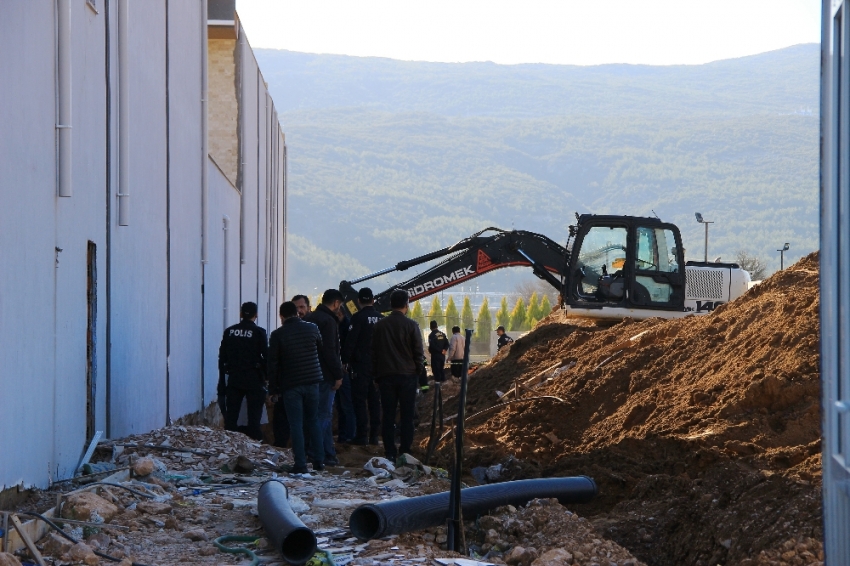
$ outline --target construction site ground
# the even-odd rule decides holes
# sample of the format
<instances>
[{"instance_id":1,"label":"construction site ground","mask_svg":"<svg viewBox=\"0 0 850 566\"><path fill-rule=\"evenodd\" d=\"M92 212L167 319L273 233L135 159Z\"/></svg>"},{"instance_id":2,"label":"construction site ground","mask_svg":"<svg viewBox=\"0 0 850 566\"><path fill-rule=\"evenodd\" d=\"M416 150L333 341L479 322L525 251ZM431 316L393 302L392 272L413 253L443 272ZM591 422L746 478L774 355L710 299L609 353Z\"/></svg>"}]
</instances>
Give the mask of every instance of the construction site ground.
<instances>
[{"instance_id":1,"label":"construction site ground","mask_svg":"<svg viewBox=\"0 0 850 566\"><path fill-rule=\"evenodd\" d=\"M822 563L820 388L818 368L818 259L814 253L747 292L743 297L704 316L672 320L624 321L612 326L563 319L558 310L469 376L464 472L465 484L543 477L585 475L595 479L600 493L591 503L564 507L553 500L536 500L520 508L502 507L483 517L465 518L466 543L476 558L488 563L518 565L793 565ZM460 557L445 550L444 526L363 543L347 532L349 514L360 503L446 491L450 482L441 470L413 465L406 475L379 480L363 467L373 456L382 456L382 447L339 445L340 465L319 474L293 476L285 472L291 453L214 427L182 425L100 444L93 459L136 470L126 486L137 485L156 500L113 487L60 483L47 491L37 491L11 511L44 511L57 506L57 495L82 488L97 492L107 505L92 517L105 521L100 528L76 527L77 538L88 538L87 546L74 549L50 535L39 542L48 564L99 563L86 549L90 547L143 564L248 564L244 556L223 553L211 543L218 536L233 534L257 536L253 549L268 563L282 563L266 539L255 508L259 483L277 475L289 486L294 509L338 563L438 564L434 560ZM425 459L433 396L422 395L415 457ZM454 443L449 424L435 454L436 465L449 470ZM446 421L457 412L458 383L442 385ZM63 517L73 512L75 495L64 497ZM77 519L91 509L82 504Z\"/></svg>"}]
</instances>

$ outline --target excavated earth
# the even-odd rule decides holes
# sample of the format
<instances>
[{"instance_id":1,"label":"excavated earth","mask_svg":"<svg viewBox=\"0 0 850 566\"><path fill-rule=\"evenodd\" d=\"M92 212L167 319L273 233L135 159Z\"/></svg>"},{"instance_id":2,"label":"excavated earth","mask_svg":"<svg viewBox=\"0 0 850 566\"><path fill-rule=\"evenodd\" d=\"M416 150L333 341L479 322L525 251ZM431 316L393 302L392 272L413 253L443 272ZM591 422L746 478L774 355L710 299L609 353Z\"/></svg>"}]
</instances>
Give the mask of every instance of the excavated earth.
<instances>
[{"instance_id":1,"label":"excavated earth","mask_svg":"<svg viewBox=\"0 0 850 566\"><path fill-rule=\"evenodd\" d=\"M503 464L499 480L546 476L589 475L599 484L599 495L593 503L575 507L576 513L589 518L598 531L651 565L782 564L822 564L822 537L818 258L815 252L710 314L675 320L625 321L609 328L561 320L556 312L469 377L467 416L500 402L498 390L512 403L467 420L466 468ZM445 439L437 456L447 465L453 442ZM446 407L456 407L451 393L457 386L443 388ZM510 389L520 382L519 396Z\"/></svg>"}]
</instances>

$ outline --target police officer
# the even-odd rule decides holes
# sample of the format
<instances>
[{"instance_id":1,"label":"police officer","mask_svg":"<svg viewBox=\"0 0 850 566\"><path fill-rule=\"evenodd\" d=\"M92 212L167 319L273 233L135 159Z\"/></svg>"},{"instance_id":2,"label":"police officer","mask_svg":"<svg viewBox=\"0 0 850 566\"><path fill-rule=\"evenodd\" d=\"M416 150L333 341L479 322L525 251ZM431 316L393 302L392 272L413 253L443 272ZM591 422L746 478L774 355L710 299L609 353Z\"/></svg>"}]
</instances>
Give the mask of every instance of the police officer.
<instances>
[{"instance_id":1,"label":"police officer","mask_svg":"<svg viewBox=\"0 0 850 566\"><path fill-rule=\"evenodd\" d=\"M497 343L497 351L503 349L501 348L515 341L511 337L506 334L504 326L497 326L496 332L499 337Z\"/></svg>"},{"instance_id":2,"label":"police officer","mask_svg":"<svg viewBox=\"0 0 850 566\"><path fill-rule=\"evenodd\" d=\"M248 435L257 440L263 440L260 422L266 395L266 365L268 346L266 331L255 324L257 317L257 305L252 302L246 302L241 307L241 322L225 329L219 351L219 374L218 395L226 397L225 430L236 431L238 418L243 398L247 398L248 428Z\"/></svg>"},{"instance_id":3,"label":"police officer","mask_svg":"<svg viewBox=\"0 0 850 566\"><path fill-rule=\"evenodd\" d=\"M431 356L431 361L432 371L435 383L442 383L445 379L444 373L446 356L449 346L449 341L444 333L439 330L437 321L430 321L430 327L431 331L428 338L428 350Z\"/></svg>"},{"instance_id":4,"label":"police officer","mask_svg":"<svg viewBox=\"0 0 850 566\"><path fill-rule=\"evenodd\" d=\"M365 287L360 289L357 300L360 310L352 316L349 329L343 345L342 356L343 363L348 364L350 369L352 392L352 400L356 422L356 433L351 443L357 445L378 444L381 430L381 413L380 394L374 379L371 348L374 325L384 317L374 307L374 299L372 289Z\"/></svg>"}]
</instances>

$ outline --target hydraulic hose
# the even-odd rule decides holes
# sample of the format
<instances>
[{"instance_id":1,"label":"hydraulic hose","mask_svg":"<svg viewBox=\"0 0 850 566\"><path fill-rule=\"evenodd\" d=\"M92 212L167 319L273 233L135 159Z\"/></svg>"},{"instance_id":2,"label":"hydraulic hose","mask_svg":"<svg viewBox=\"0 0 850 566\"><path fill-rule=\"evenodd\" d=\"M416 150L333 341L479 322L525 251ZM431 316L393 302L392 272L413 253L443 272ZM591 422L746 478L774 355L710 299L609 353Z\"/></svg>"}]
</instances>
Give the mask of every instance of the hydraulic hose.
<instances>
[{"instance_id":1,"label":"hydraulic hose","mask_svg":"<svg viewBox=\"0 0 850 566\"><path fill-rule=\"evenodd\" d=\"M585 476L520 480L467 488L462 490L462 512L464 517L472 518L500 506L509 505L522 505L535 498L557 498L562 504L583 503L590 501L597 493L597 487L593 479ZM349 529L360 541L443 525L449 517L450 491L437 494L363 505L354 510L349 521Z\"/></svg>"},{"instance_id":2,"label":"hydraulic hose","mask_svg":"<svg viewBox=\"0 0 850 566\"><path fill-rule=\"evenodd\" d=\"M282 482L275 480L266 481L260 488L258 495L258 513L262 524L270 540L286 562L295 565L301 565L310 560L316 552L317 542L314 534L295 514L289 505L287 490Z\"/></svg>"}]
</instances>

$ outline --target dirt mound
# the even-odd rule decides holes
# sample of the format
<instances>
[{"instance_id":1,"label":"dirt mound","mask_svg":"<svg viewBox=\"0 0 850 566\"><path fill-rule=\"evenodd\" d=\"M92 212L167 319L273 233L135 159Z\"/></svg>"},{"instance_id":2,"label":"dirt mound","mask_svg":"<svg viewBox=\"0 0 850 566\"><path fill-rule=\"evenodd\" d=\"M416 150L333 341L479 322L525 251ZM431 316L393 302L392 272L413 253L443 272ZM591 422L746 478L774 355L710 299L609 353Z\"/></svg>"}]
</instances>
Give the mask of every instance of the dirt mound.
<instances>
[{"instance_id":1,"label":"dirt mound","mask_svg":"<svg viewBox=\"0 0 850 566\"><path fill-rule=\"evenodd\" d=\"M816 541L822 538L820 490L820 426L818 253L812 254L750 290L743 297L704 316L673 320L626 321L608 328L546 320L475 373L469 384L470 415L498 402L497 390L513 403L468 421L470 464L490 465L512 455L522 461L513 476L588 474L600 485L600 498L577 512L590 516L604 533L650 564L755 564L785 555L791 563L807 564L819 561Z\"/></svg>"}]
</instances>

